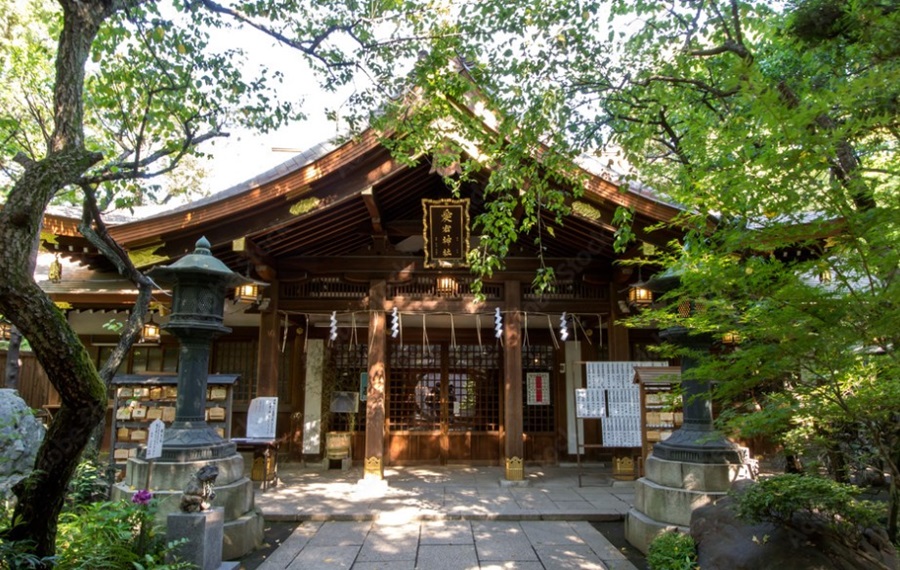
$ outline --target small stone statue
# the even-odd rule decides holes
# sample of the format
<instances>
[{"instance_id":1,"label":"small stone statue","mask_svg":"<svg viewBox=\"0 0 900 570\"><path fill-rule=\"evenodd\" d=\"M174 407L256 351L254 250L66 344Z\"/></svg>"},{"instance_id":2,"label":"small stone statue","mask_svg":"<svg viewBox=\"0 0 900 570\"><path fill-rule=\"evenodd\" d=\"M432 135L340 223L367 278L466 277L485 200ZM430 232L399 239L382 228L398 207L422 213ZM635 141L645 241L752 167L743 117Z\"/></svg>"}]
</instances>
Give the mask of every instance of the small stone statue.
<instances>
[{"instance_id":1,"label":"small stone statue","mask_svg":"<svg viewBox=\"0 0 900 570\"><path fill-rule=\"evenodd\" d=\"M182 512L189 513L193 513L205 511L209 509L212 501L215 497L215 493L213 489L214 484L219 472L218 467L211 465L206 465L200 469L192 476L185 489L180 504L180 508Z\"/></svg>"}]
</instances>

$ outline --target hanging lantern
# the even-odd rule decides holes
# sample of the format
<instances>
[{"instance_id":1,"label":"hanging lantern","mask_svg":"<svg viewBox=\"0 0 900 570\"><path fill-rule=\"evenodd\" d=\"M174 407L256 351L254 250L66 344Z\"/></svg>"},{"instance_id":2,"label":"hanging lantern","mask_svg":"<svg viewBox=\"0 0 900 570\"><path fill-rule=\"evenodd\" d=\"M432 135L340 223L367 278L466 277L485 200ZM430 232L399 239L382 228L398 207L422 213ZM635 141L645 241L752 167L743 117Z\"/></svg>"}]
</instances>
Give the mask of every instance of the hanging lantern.
<instances>
[{"instance_id":1,"label":"hanging lantern","mask_svg":"<svg viewBox=\"0 0 900 570\"><path fill-rule=\"evenodd\" d=\"M4 319L0 321L0 340L4 340L6 341L10 340L12 332L12 324Z\"/></svg>"},{"instance_id":2,"label":"hanging lantern","mask_svg":"<svg viewBox=\"0 0 900 570\"><path fill-rule=\"evenodd\" d=\"M628 293L628 300L632 305L645 306L651 304L653 301L653 294L651 290L645 287L643 282L637 282L630 287Z\"/></svg>"},{"instance_id":3,"label":"hanging lantern","mask_svg":"<svg viewBox=\"0 0 900 570\"><path fill-rule=\"evenodd\" d=\"M235 302L246 302L251 303L259 301L259 288L257 284L251 282L249 283L244 283L238 286L235 290Z\"/></svg>"},{"instance_id":4,"label":"hanging lantern","mask_svg":"<svg viewBox=\"0 0 900 570\"><path fill-rule=\"evenodd\" d=\"M155 343L160 341L160 326L154 322L152 312L149 320L142 326L141 341L145 343Z\"/></svg>"},{"instance_id":5,"label":"hanging lantern","mask_svg":"<svg viewBox=\"0 0 900 570\"><path fill-rule=\"evenodd\" d=\"M457 295L457 282L452 276L438 276L436 284L436 290L439 295L449 297Z\"/></svg>"},{"instance_id":6,"label":"hanging lantern","mask_svg":"<svg viewBox=\"0 0 900 570\"><path fill-rule=\"evenodd\" d=\"M59 283L62 278L62 265L59 259L59 254L56 254L55 258L50 264L48 274L48 279L53 283Z\"/></svg>"},{"instance_id":7,"label":"hanging lantern","mask_svg":"<svg viewBox=\"0 0 900 570\"><path fill-rule=\"evenodd\" d=\"M643 280L642 275L642 266L638 265L638 277L636 281L628 287L628 304L633 307L650 305L653 301L653 291L648 287L648 283Z\"/></svg>"}]
</instances>

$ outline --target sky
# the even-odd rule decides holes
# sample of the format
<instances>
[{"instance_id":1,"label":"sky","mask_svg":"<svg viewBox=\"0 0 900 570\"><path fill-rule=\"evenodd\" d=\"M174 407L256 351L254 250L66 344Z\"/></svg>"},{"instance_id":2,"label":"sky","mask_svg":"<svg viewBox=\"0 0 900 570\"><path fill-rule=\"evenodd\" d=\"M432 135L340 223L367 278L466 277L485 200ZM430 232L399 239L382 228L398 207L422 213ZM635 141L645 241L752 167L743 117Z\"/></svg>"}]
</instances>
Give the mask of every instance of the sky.
<instances>
[{"instance_id":1,"label":"sky","mask_svg":"<svg viewBox=\"0 0 900 570\"><path fill-rule=\"evenodd\" d=\"M241 45L246 53L246 69L254 75L261 66L282 73L284 81L280 88L285 95L291 98L303 98L304 102L302 108L308 119L284 127L275 132L264 134L235 131L227 139L212 141L201 148L213 154L214 158L205 165L208 172L205 188L213 193L224 190L249 179L288 160L293 156L318 144L332 139L341 133L340 126L324 117L326 109L335 109L358 88L357 84L348 85L338 93L326 93L318 85L318 77L309 69L300 53L293 49L278 45L271 39L257 31L244 29L230 29L222 40L221 47ZM353 81L364 82L364 78L358 77ZM212 46L216 46L217 40L214 36ZM235 34L241 35L240 39L235 40Z\"/></svg>"},{"instance_id":2,"label":"sky","mask_svg":"<svg viewBox=\"0 0 900 570\"><path fill-rule=\"evenodd\" d=\"M307 120L284 128L276 132L263 135L243 132L234 132L229 138L211 143L204 147L213 153L214 157L204 165L208 172L204 187L212 193L222 191L264 172L288 160L293 156L319 143L333 138L337 134L336 125L324 118L324 105L319 96L308 102L308 112L312 115Z\"/></svg>"}]
</instances>

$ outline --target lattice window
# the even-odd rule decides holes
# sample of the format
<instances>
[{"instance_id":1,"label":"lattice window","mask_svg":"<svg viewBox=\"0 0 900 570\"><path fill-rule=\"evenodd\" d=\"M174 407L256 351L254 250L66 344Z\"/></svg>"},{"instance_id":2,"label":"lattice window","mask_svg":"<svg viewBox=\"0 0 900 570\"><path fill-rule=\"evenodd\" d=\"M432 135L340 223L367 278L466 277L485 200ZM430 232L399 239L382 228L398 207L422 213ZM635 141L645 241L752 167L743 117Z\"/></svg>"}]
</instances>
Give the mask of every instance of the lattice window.
<instances>
[{"instance_id":1,"label":"lattice window","mask_svg":"<svg viewBox=\"0 0 900 570\"><path fill-rule=\"evenodd\" d=\"M368 367L368 345L360 344L338 343L333 345L330 350L328 366L334 371L333 379L325 389L334 392L352 392L360 395L361 378L363 373L367 373ZM358 410L355 414L339 413L330 412L331 399L322 402L325 407L324 413L328 416L328 429L332 431L356 431L365 429L365 401L358 401Z\"/></svg>"},{"instance_id":2,"label":"lattice window","mask_svg":"<svg viewBox=\"0 0 900 570\"><path fill-rule=\"evenodd\" d=\"M527 433L555 431L555 413L556 405L551 378L554 362L554 350L552 346L527 345L523 350L522 358L523 380L523 431Z\"/></svg>"},{"instance_id":3,"label":"lattice window","mask_svg":"<svg viewBox=\"0 0 900 570\"><path fill-rule=\"evenodd\" d=\"M176 346L158 347L134 346L132 349L132 363L131 372L136 374L141 373L151 373L155 372L176 373L178 369L178 362L179 348Z\"/></svg>"},{"instance_id":4,"label":"lattice window","mask_svg":"<svg viewBox=\"0 0 900 570\"><path fill-rule=\"evenodd\" d=\"M282 283L279 290L281 300L311 298L345 298L356 299L361 298L368 294L368 285L356 283L347 283L337 277L318 277L297 283Z\"/></svg>"},{"instance_id":5,"label":"lattice window","mask_svg":"<svg viewBox=\"0 0 900 570\"><path fill-rule=\"evenodd\" d=\"M388 390L388 407L387 412L390 431L423 430L440 430L439 395L436 400L435 394L439 394L440 386L440 361L441 347L437 345L393 345L390 357L390 370Z\"/></svg>"},{"instance_id":6,"label":"lattice window","mask_svg":"<svg viewBox=\"0 0 900 570\"><path fill-rule=\"evenodd\" d=\"M157 346L135 345L131 349L130 358L126 357L119 366L117 373L161 373L172 374L177 373L179 348L173 345ZM99 346L96 365L98 369L106 362L115 347L111 346Z\"/></svg>"},{"instance_id":7,"label":"lattice window","mask_svg":"<svg viewBox=\"0 0 900 570\"><path fill-rule=\"evenodd\" d=\"M388 285L388 298L398 297L417 298L450 296L454 297L465 297L472 296L472 286L474 279L467 277L454 277L455 287L453 293L443 293L438 290L436 276L432 277L420 277L405 283ZM496 300L502 298L503 292L503 285L494 283L482 283L482 294L486 300Z\"/></svg>"},{"instance_id":8,"label":"lattice window","mask_svg":"<svg viewBox=\"0 0 900 570\"><path fill-rule=\"evenodd\" d=\"M524 298L530 300L567 300L571 299L592 300L608 300L609 296L609 287L606 285L595 285L589 284L579 281L558 281L551 286L550 290L541 292L533 288L524 292Z\"/></svg>"},{"instance_id":9,"label":"lattice window","mask_svg":"<svg viewBox=\"0 0 900 570\"><path fill-rule=\"evenodd\" d=\"M444 423L453 431L480 431L497 430L500 420L500 396L499 391L500 365L499 352L496 347L465 346L447 347L443 351L440 345L399 345L393 347L390 362L390 380L388 388L388 418L390 431L439 431ZM442 375L442 359L446 354L448 377Z\"/></svg>"},{"instance_id":10,"label":"lattice window","mask_svg":"<svg viewBox=\"0 0 900 570\"><path fill-rule=\"evenodd\" d=\"M251 340L220 340L215 343L213 352L211 369L212 373L233 374L239 374L240 377L234 387L233 397L236 402L249 402L256 394L257 384L256 380L258 351L258 342Z\"/></svg>"}]
</instances>

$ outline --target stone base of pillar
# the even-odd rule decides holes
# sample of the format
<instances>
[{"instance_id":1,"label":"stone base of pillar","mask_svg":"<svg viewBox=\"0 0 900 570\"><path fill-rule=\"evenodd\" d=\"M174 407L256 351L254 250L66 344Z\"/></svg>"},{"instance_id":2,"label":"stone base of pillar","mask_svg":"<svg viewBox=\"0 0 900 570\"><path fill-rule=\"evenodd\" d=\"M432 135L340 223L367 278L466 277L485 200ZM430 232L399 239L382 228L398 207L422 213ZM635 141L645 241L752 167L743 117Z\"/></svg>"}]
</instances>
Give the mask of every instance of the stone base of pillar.
<instances>
[{"instance_id":1,"label":"stone base of pillar","mask_svg":"<svg viewBox=\"0 0 900 570\"><path fill-rule=\"evenodd\" d=\"M149 486L157 505L157 524L163 526L169 513L180 513L180 501L185 487L192 476L204 465L215 465L220 470L214 488L216 495L212 507L222 507L224 515L224 534L222 556L225 560L240 558L261 545L264 537L264 523L262 515L254 506L254 484L244 473L244 462L241 454L235 453L231 456L219 459L185 462L148 461L130 457L126 466L126 477L112 488L112 500L130 500L135 491L146 488L149 479Z\"/></svg>"},{"instance_id":2,"label":"stone base of pillar","mask_svg":"<svg viewBox=\"0 0 900 570\"><path fill-rule=\"evenodd\" d=\"M167 562L173 562L177 560L189 563L200 570L218 570L222 564L222 549L224 533L224 509L216 508L208 511L196 513L170 513L167 517L167 528L166 541L170 542L183 539L187 541L177 547L167 555Z\"/></svg>"},{"instance_id":3,"label":"stone base of pillar","mask_svg":"<svg viewBox=\"0 0 900 570\"><path fill-rule=\"evenodd\" d=\"M755 474L752 463L696 463L660 459L651 454L645 463L645 475L635 483L635 502L626 519L625 530L626 540L643 553L647 553L650 543L656 535L667 530L678 529L688 533L692 510L710 503L726 495L735 480L753 478Z\"/></svg>"}]
</instances>

